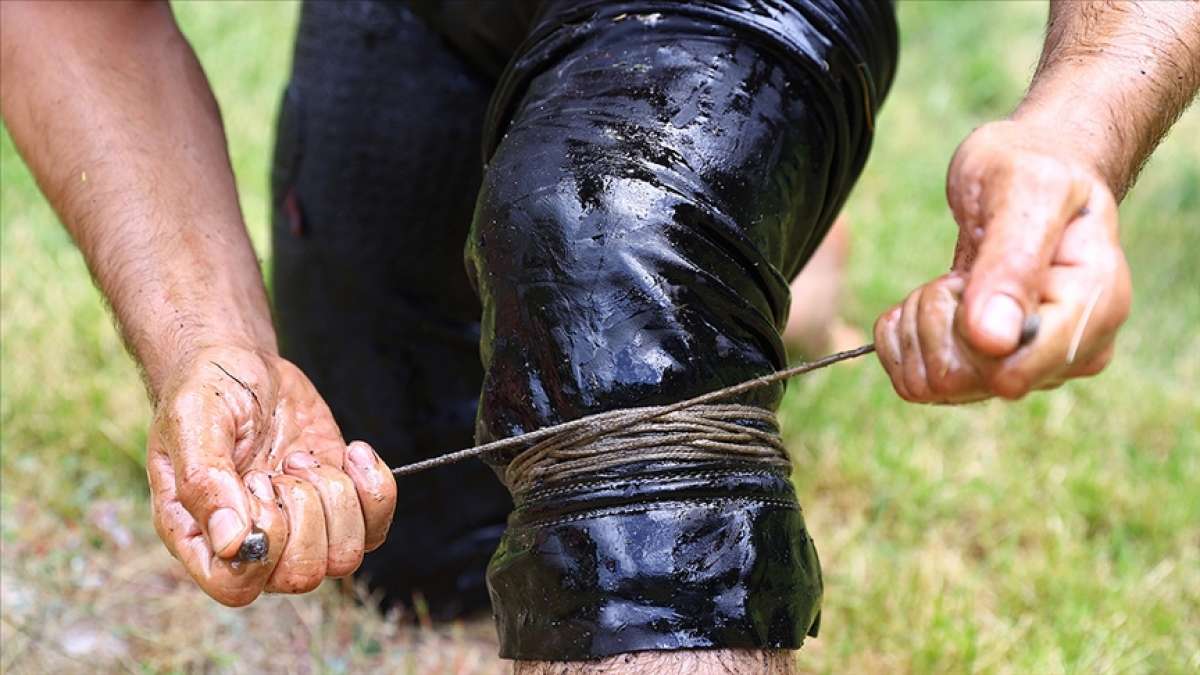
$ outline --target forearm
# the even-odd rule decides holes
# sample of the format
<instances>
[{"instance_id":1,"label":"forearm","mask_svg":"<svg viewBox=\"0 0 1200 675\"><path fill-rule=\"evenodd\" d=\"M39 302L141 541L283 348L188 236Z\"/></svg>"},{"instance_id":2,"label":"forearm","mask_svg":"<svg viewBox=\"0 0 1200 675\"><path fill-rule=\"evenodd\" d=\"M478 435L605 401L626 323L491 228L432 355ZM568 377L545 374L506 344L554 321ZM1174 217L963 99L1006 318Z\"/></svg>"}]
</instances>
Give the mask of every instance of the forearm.
<instances>
[{"instance_id":1,"label":"forearm","mask_svg":"<svg viewBox=\"0 0 1200 675\"><path fill-rule=\"evenodd\" d=\"M1012 117L1044 128L1061 144L1096 168L1119 200L1128 190L1142 164L1200 88L1200 2L1155 2L1147 1L1098 2L1052 1L1044 50L1028 94Z\"/></svg>"},{"instance_id":2,"label":"forearm","mask_svg":"<svg viewBox=\"0 0 1200 675\"><path fill-rule=\"evenodd\" d=\"M95 280L111 304L128 346L143 367L151 396L155 398L174 366L198 349L211 344L230 343L274 351L275 339L260 271L242 221L219 112L197 59L176 27L167 4L112 4L8 3L3 3L3 111L6 125L42 189L83 252Z\"/></svg>"}]
</instances>

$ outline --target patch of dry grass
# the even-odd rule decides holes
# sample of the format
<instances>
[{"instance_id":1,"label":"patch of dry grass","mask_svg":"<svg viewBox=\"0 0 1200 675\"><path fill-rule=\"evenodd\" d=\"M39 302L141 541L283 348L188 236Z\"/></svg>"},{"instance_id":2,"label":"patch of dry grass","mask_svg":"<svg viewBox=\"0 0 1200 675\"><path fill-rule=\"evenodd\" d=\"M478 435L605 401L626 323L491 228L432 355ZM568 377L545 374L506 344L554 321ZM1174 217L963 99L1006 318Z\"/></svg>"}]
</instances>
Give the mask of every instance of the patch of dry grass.
<instances>
[{"instance_id":1,"label":"patch of dry grass","mask_svg":"<svg viewBox=\"0 0 1200 675\"><path fill-rule=\"evenodd\" d=\"M219 606L198 590L156 540L145 505L127 500L94 502L79 521L60 519L36 501L24 498L6 509L0 596L5 611L0 627L0 671L18 673L80 672L269 672L306 673L379 672L484 675L509 670L496 656L495 634L489 618L434 627L416 617L384 616L363 604L353 589L328 583L309 597L269 596L236 611Z\"/></svg>"}]
</instances>

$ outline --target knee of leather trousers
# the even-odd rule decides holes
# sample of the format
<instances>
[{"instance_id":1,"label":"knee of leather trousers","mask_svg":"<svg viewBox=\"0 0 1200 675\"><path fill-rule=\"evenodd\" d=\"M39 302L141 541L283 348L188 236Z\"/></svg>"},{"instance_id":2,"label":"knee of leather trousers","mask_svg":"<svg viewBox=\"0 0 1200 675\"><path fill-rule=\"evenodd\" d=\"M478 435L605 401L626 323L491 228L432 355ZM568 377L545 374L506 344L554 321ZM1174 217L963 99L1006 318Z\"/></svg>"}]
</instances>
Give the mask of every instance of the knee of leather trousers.
<instances>
[{"instance_id":1,"label":"knee of leather trousers","mask_svg":"<svg viewBox=\"0 0 1200 675\"><path fill-rule=\"evenodd\" d=\"M803 265L836 215L866 158L874 114L892 76L896 36L890 5L832 0L820 2L548 2L502 78L492 100L484 138L486 169L467 246L467 267L481 299L484 377L476 429L482 442L613 409L669 403L779 369L787 360L778 334L789 309L788 281ZM574 661L640 650L706 648L797 648L818 625L821 590L820 568L786 471L738 459L633 462L592 475L518 491L506 533L489 566L488 581L504 657ZM782 394L782 385L744 394L737 402L774 410ZM489 459L502 469L511 453Z\"/></svg>"}]
</instances>

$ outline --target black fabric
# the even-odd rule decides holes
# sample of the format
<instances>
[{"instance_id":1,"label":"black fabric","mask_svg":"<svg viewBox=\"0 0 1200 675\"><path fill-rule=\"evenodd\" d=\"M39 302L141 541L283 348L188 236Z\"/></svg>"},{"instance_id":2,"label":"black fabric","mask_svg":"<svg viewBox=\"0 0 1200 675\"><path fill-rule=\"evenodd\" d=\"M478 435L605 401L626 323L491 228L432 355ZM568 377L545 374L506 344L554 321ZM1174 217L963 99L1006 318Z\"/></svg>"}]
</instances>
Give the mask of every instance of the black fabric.
<instances>
[{"instance_id":1,"label":"black fabric","mask_svg":"<svg viewBox=\"0 0 1200 675\"><path fill-rule=\"evenodd\" d=\"M889 7L845 2L548 2L500 81L490 108L484 148L488 163L468 245L468 261L483 304L482 351L485 372L477 429L478 441L504 437L610 409L668 403L773 371L786 363L779 333L789 308L788 281L818 245L863 165L871 139L870 119L890 81L896 33ZM592 480L542 486L541 497L517 494L517 508L488 572L503 657L575 661L637 650L700 648L797 648L817 624L821 589L819 566L786 475L751 464L673 461L637 464ZM746 394L739 402L774 409L783 391L779 386ZM500 467L510 455L490 458Z\"/></svg>"},{"instance_id":2,"label":"black fabric","mask_svg":"<svg viewBox=\"0 0 1200 675\"><path fill-rule=\"evenodd\" d=\"M786 362L778 334L789 308L787 283L811 254L843 203L869 149L872 118L893 76L896 36L890 4L868 0L542 1L468 2L416 0L408 6L382 2L306 3L298 36L293 77L284 100L274 174L274 291L284 352L311 376L349 438L366 438L394 465L471 444L471 415L480 442L615 408L671 402L777 369ZM820 571L787 475L742 462L634 464L593 478L520 493L487 575L504 657L576 661L645 649L797 647L819 621ZM442 468L401 482L395 523L386 548L368 556L362 574L396 601L420 591L437 617L453 616L481 604L483 564L499 537L511 500L488 469L475 463ZM746 396L741 402L774 409L783 390L779 386Z\"/></svg>"},{"instance_id":3,"label":"black fabric","mask_svg":"<svg viewBox=\"0 0 1200 675\"><path fill-rule=\"evenodd\" d=\"M348 439L366 439L392 466L471 445L481 373L479 357L479 304L463 270L462 250L482 172L477 151L492 80L477 73L446 41L401 5L377 2L335 3L305 3L297 37L292 76L282 104L274 168L273 290L282 350L313 380ZM382 548L368 555L359 573L388 602L410 605L420 593L434 618L449 618L487 607L484 571L512 504L507 493L486 467L473 461L401 482L391 536Z\"/></svg>"},{"instance_id":4,"label":"black fabric","mask_svg":"<svg viewBox=\"0 0 1200 675\"><path fill-rule=\"evenodd\" d=\"M407 4L432 30L438 34L465 60L478 71L494 80L502 73L526 35L542 4L542 0L408 0Z\"/></svg>"}]
</instances>

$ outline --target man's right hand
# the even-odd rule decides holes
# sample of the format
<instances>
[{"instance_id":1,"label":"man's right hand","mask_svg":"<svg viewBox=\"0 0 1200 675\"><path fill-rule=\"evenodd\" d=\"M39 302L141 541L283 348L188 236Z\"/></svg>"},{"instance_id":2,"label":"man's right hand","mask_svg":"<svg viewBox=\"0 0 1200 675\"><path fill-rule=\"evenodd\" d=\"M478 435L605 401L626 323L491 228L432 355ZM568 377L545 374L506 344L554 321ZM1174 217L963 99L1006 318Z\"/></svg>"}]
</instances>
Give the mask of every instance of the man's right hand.
<instances>
[{"instance_id":1,"label":"man's right hand","mask_svg":"<svg viewBox=\"0 0 1200 675\"><path fill-rule=\"evenodd\" d=\"M0 1L0 110L13 141L88 262L92 274L111 305L128 347L141 366L157 412L148 442L148 467L156 526L161 538L207 593L227 605L246 605L264 590L290 593L312 590L324 577L349 575L386 536L395 503L395 480L366 443L345 444L329 410L311 383L294 365L279 357L260 266L244 226L218 108L199 63L165 2L48 3ZM233 563L236 553L253 526L267 533L270 545L265 563Z\"/></svg>"},{"instance_id":2,"label":"man's right hand","mask_svg":"<svg viewBox=\"0 0 1200 675\"><path fill-rule=\"evenodd\" d=\"M243 348L219 347L197 351L165 386L149 435L147 464L156 529L161 539L206 593L226 605L243 606L263 592L303 593L315 589L324 578L349 575L359 566L364 553L384 542L395 508L396 488L392 473L368 444L359 441L346 446L327 406L305 375L293 364L276 355ZM269 552L263 562L236 562L238 549L253 527L267 533Z\"/></svg>"}]
</instances>

